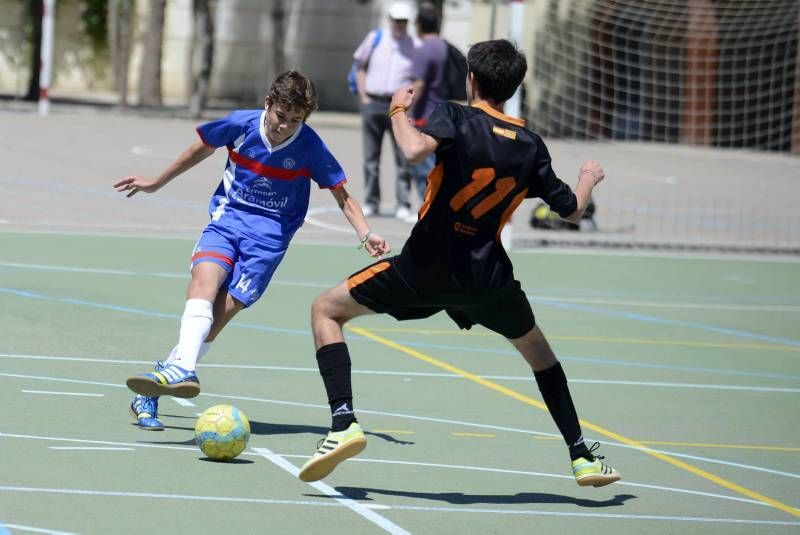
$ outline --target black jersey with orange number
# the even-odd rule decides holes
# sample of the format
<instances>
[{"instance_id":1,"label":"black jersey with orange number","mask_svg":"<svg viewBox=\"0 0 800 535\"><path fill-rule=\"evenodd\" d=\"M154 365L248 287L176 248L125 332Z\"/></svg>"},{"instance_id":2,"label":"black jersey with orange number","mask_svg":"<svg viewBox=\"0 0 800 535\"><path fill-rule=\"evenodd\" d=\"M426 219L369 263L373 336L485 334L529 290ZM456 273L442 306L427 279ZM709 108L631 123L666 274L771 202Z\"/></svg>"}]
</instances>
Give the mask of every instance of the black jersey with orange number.
<instances>
[{"instance_id":1,"label":"black jersey with orange number","mask_svg":"<svg viewBox=\"0 0 800 535\"><path fill-rule=\"evenodd\" d=\"M445 102L435 110L422 131L440 141L436 153L436 165L430 174L420 217L398 259L398 268L421 293L468 293L501 288L513 281L513 267L500 241L500 231L524 198L539 197L550 205L551 209L563 216L568 216L577 209L577 200L570 187L556 176L551 166L551 158L542 138L524 127L524 121L501 114L484 103L468 106Z\"/></svg>"}]
</instances>

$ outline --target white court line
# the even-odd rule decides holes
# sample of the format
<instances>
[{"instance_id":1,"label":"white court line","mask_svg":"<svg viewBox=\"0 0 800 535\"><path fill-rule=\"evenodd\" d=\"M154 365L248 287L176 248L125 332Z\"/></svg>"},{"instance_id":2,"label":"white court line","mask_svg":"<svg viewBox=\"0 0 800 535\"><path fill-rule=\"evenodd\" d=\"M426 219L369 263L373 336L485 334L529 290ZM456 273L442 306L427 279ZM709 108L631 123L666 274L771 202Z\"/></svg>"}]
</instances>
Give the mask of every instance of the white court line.
<instances>
[{"instance_id":1,"label":"white court line","mask_svg":"<svg viewBox=\"0 0 800 535\"><path fill-rule=\"evenodd\" d=\"M310 207L305 217L305 222L324 229L344 233L352 233L352 228L333 224L326 223L315 218L314 216L324 213L338 212L339 208L329 207Z\"/></svg>"},{"instance_id":2,"label":"white court line","mask_svg":"<svg viewBox=\"0 0 800 535\"><path fill-rule=\"evenodd\" d=\"M742 253L718 254L687 251L676 253L664 251L629 250L579 249L564 247L549 247L545 248L520 249L515 250L513 254L522 254L533 255L537 254L550 255L592 256L603 257L607 256L616 257L645 258L666 258L674 260L694 261L699 260L709 260L725 262L737 261L746 262L779 263L795 264L800 262L800 258L794 256L756 253L752 254Z\"/></svg>"},{"instance_id":3,"label":"white court line","mask_svg":"<svg viewBox=\"0 0 800 535\"><path fill-rule=\"evenodd\" d=\"M343 495L328 485L320 481L309 483L308 484L315 489L332 498L381 528L386 532L398 535L410 535L409 532L387 519L356 501ZM297 477L299 473L299 469L279 455L275 454L269 448L253 448L254 451L274 464L291 474L292 476Z\"/></svg>"},{"instance_id":4,"label":"white court line","mask_svg":"<svg viewBox=\"0 0 800 535\"><path fill-rule=\"evenodd\" d=\"M48 391L30 390L26 390L24 389L20 391L24 393L34 394L57 395L79 396L94 397L104 397L104 394L88 393L63 392L57 391Z\"/></svg>"},{"instance_id":5,"label":"white court line","mask_svg":"<svg viewBox=\"0 0 800 535\"><path fill-rule=\"evenodd\" d=\"M800 388L771 387L693 383L628 381L608 380L595 380L575 378L569 378L571 383L608 385L661 387L666 388L689 388L719 390L730 390L762 392L800 393ZM72 357L49 356L0 353L0 358L11 358L35 360L46 360L117 364L150 364L150 361ZM198 366L205 368L234 369L277 371L305 372L319 374L318 368L308 367L296 367L257 365L244 365L203 363ZM352 374L367 375L377 375L409 377L426 377L464 380L462 376L453 373L433 372L416 372L377 370L353 370ZM477 375L485 379L530 382L534 381L533 376ZM186 399L171 397L175 402L181 405L190 407L195 405Z\"/></svg>"},{"instance_id":6,"label":"white court line","mask_svg":"<svg viewBox=\"0 0 800 535\"><path fill-rule=\"evenodd\" d=\"M50 446L49 449L58 450L91 450L114 451L135 451L135 448L127 447L119 447L81 446Z\"/></svg>"},{"instance_id":7,"label":"white court line","mask_svg":"<svg viewBox=\"0 0 800 535\"><path fill-rule=\"evenodd\" d=\"M418 467L473 471L490 473L552 478L572 481L574 477L560 474L474 466L379 459L361 458L352 458L351 462L396 465L401 465ZM132 446L138 448L150 448L174 450L196 453L196 448L189 446L165 445L149 443L131 443L93 440L4 433L0 432L0 438L4 437L20 439L87 444L100 444L122 446ZM615 483L615 486L625 486L643 488L718 499L771 507L766 503L756 500L721 494L632 482L625 480ZM309 455L291 454L280 454L285 458L307 459ZM259 454L246 451L241 454L247 456L262 456Z\"/></svg>"},{"instance_id":8,"label":"white court line","mask_svg":"<svg viewBox=\"0 0 800 535\"><path fill-rule=\"evenodd\" d=\"M482 514L549 516L618 519L631 520L646 520L727 523L757 525L800 526L800 522L701 517L679 516L635 515L596 513L577 513L511 509L501 509L491 508L405 506L400 505L391 507L398 510L433 512L473 513ZM48 494L55 494L114 497L168 499L176 500L277 505L294 505L310 507L346 507L342 504L307 500L282 500L209 496L110 491L102 491L77 489L0 486L0 492L20 492ZM62 532L47 531L46 533L61 534Z\"/></svg>"},{"instance_id":9,"label":"white court line","mask_svg":"<svg viewBox=\"0 0 800 535\"><path fill-rule=\"evenodd\" d=\"M662 308L711 310L781 312L800 312L800 306L771 304L769 305L747 304L705 303L692 303L661 301L647 301L589 298L574 298L558 296L536 295L531 293L531 298L534 302L538 299L555 300L567 303L572 303L651 308Z\"/></svg>"},{"instance_id":10,"label":"white court line","mask_svg":"<svg viewBox=\"0 0 800 535\"><path fill-rule=\"evenodd\" d=\"M176 402L178 404L185 407L193 407L196 405L187 399L170 396L170 398Z\"/></svg>"},{"instance_id":11,"label":"white court line","mask_svg":"<svg viewBox=\"0 0 800 535\"><path fill-rule=\"evenodd\" d=\"M394 412L359 409L359 413L429 422L442 423L470 427L480 429L489 429L530 435L562 438L557 434L504 426L498 426L457 420L427 417ZM786 477L800 479L800 474L774 470L757 466L730 462L712 458L696 456L651 448L647 448L653 451L680 458L684 458L760 472ZM247 401L297 407L330 410L327 405L316 404L242 396L233 396L204 392L201 396L239 401ZM0 373L0 377L9 377L61 382L96 385L124 389L125 385L118 384L18 374ZM636 447L611 441L602 441L603 446L637 450L642 449ZM590 437L584 437L588 440L596 440Z\"/></svg>"},{"instance_id":12,"label":"white court line","mask_svg":"<svg viewBox=\"0 0 800 535\"><path fill-rule=\"evenodd\" d=\"M530 294L533 300L539 299L554 300L569 303L622 306L631 307L712 310L746 311L759 312L777 312L800 313L800 306L796 305L735 303L701 303L681 302L591 298L577 298L564 296L542 295ZM142 272L127 270L95 268L41 264L34 264L11 262L0 262L0 266L24 269L63 272L145 277L153 277L183 279L188 279L188 273ZM283 281L275 278L270 284L279 285L318 288L328 288L336 284L330 284L299 281Z\"/></svg>"},{"instance_id":13,"label":"white court line","mask_svg":"<svg viewBox=\"0 0 800 535\"><path fill-rule=\"evenodd\" d=\"M800 263L800 258L794 256L756 253L731 253L717 254L694 251L682 251L678 253L666 251L628 250L622 251L611 249L576 249L572 247L563 247L549 246L545 248L515 249L511 255L524 254L589 256L606 256L638 258L664 258L688 261L705 260L777 263ZM177 235L154 234L145 236L140 233L134 235L118 233L67 230L68 229L47 229L42 231L21 229L2 229L0 232L7 234L27 234L55 236L72 236L101 238L138 239L192 241L197 237ZM332 247L350 249L353 245L346 243L335 243L304 240L294 246L304 246ZM307 218L308 223L328 229L352 234L352 229L328 224ZM338 211L334 206L316 210L313 214ZM163 230L163 225L149 225L135 224L135 229L141 229L149 226ZM197 231L197 226L180 226L174 228ZM16 221L17 224L36 225L42 222ZM87 226L76 222L73 226L80 225ZM105 229L113 225L103 225Z\"/></svg>"},{"instance_id":14,"label":"white court line","mask_svg":"<svg viewBox=\"0 0 800 535\"><path fill-rule=\"evenodd\" d=\"M9 528L20 531L45 534L52 535L75 535L74 533L52 530L41 528L35 528L30 526L26 526L15 524L0 524L0 529L5 528Z\"/></svg>"}]
</instances>

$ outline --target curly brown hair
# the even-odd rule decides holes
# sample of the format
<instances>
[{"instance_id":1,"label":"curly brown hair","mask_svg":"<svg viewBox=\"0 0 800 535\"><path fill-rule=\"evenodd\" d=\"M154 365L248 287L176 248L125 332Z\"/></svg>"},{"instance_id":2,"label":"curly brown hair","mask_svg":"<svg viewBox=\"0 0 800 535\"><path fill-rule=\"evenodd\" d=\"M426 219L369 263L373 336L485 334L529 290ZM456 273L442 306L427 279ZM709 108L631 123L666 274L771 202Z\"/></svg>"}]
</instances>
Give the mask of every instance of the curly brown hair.
<instances>
[{"instance_id":1,"label":"curly brown hair","mask_svg":"<svg viewBox=\"0 0 800 535\"><path fill-rule=\"evenodd\" d=\"M306 119L317 107L317 95L315 86L312 81L295 70L289 70L278 76L272 84L266 98L266 103L269 105L277 103L289 109L298 109L303 111Z\"/></svg>"}]
</instances>

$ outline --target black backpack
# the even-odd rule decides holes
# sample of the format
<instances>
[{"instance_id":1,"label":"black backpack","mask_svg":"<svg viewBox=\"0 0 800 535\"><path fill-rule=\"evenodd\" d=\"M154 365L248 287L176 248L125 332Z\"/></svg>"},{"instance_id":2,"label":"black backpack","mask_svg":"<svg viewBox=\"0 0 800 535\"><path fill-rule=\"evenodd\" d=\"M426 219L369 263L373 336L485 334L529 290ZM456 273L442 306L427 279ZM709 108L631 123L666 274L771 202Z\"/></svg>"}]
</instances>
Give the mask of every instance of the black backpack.
<instances>
[{"instance_id":1,"label":"black backpack","mask_svg":"<svg viewBox=\"0 0 800 535\"><path fill-rule=\"evenodd\" d=\"M465 81L467 74L467 65L466 58L457 47L445 40L447 47L447 59L444 74L444 90L447 100L456 100L463 101L467 100Z\"/></svg>"}]
</instances>

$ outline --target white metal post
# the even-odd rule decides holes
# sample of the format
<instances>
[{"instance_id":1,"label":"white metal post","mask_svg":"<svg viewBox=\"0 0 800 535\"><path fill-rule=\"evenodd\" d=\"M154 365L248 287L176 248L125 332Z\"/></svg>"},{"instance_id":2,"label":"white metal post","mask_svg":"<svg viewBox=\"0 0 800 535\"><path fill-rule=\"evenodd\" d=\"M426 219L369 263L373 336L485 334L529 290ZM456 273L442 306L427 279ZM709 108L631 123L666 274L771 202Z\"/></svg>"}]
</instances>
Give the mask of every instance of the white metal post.
<instances>
[{"instance_id":1,"label":"white metal post","mask_svg":"<svg viewBox=\"0 0 800 535\"><path fill-rule=\"evenodd\" d=\"M40 115L47 115L49 111L49 92L52 76L54 32L55 4L55 0L44 0L43 5L41 54L40 61L40 72L39 91L38 110Z\"/></svg>"},{"instance_id":2,"label":"white metal post","mask_svg":"<svg viewBox=\"0 0 800 535\"><path fill-rule=\"evenodd\" d=\"M511 0L510 5L509 14L510 18L509 23L509 39L523 50L523 32L524 10L524 0ZM521 86L510 99L506 103L504 109L506 114L515 117L520 117L521 113Z\"/></svg>"},{"instance_id":3,"label":"white metal post","mask_svg":"<svg viewBox=\"0 0 800 535\"><path fill-rule=\"evenodd\" d=\"M509 12L509 39L522 49L523 33L524 7L524 0L511 0ZM504 110L505 114L514 117L521 117L521 87L516 90L512 97L505 103ZM502 244L507 251L511 250L513 246L513 236L511 218L501 231L500 239Z\"/></svg>"}]
</instances>

